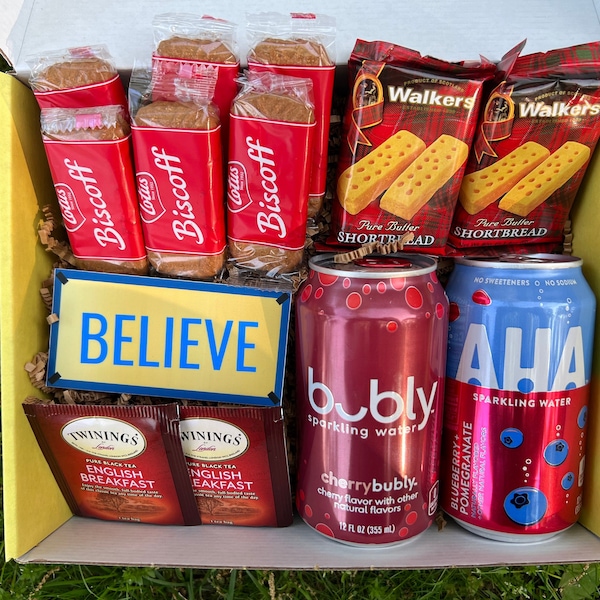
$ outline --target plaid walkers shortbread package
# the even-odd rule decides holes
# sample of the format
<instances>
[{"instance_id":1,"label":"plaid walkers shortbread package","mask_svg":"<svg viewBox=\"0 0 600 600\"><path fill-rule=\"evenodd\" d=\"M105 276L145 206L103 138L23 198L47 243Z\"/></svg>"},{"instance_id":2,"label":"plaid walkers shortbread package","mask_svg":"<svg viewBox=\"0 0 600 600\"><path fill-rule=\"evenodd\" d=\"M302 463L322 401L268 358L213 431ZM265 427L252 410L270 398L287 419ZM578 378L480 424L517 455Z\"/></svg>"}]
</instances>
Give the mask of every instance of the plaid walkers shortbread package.
<instances>
[{"instance_id":1,"label":"plaid walkers shortbread package","mask_svg":"<svg viewBox=\"0 0 600 600\"><path fill-rule=\"evenodd\" d=\"M391 243L410 233L413 239L408 242L411 250L437 254L443 253L462 177L475 130L485 82L493 77L496 71L495 64L484 60L473 63L452 63L421 55L417 52L391 44L358 40L349 61L351 91L344 119L337 183L333 205L330 242L354 246L372 242Z\"/></svg>"},{"instance_id":2,"label":"plaid walkers shortbread package","mask_svg":"<svg viewBox=\"0 0 600 600\"><path fill-rule=\"evenodd\" d=\"M461 188L449 240L457 253L467 253L483 247L520 243L524 250L543 243L561 245L565 224L600 134L600 43L596 42L519 57L508 77L496 87L489 97L481 118Z\"/></svg>"}]
</instances>

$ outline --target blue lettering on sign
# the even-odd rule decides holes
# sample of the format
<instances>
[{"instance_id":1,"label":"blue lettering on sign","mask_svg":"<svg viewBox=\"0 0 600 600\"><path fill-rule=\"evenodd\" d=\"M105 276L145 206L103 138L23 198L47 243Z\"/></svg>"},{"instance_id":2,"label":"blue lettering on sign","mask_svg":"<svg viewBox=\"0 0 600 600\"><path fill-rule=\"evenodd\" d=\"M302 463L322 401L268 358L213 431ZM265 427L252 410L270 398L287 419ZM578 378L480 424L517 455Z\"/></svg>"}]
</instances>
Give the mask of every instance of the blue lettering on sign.
<instances>
[{"instance_id":1,"label":"blue lettering on sign","mask_svg":"<svg viewBox=\"0 0 600 600\"><path fill-rule=\"evenodd\" d=\"M162 363L151 345L152 323L150 317L125 314L115 314L113 328L105 316L98 313L82 313L80 360L82 364L100 364L109 359L111 346L113 365L118 366L136 366L134 358L125 358L128 344L135 344L139 339L139 349L137 359L137 366L150 368L173 368L174 361L178 368L199 370L202 366L197 362L193 362L191 355L194 348L198 348L203 340L197 328L204 326L213 371L221 370L228 352L235 352L235 367L238 372L254 373L258 368L252 364L252 351L256 349L256 344L250 340L250 330L259 328L259 323L255 321L239 321L237 325L238 333L236 347L230 343L235 330L236 321L226 320L221 336L215 329L215 325L212 319L182 318L178 323L174 317L166 317L163 325L164 329L159 329L163 344ZM152 344L156 346L156 333Z\"/></svg>"},{"instance_id":2,"label":"blue lettering on sign","mask_svg":"<svg viewBox=\"0 0 600 600\"><path fill-rule=\"evenodd\" d=\"M165 342L164 361L164 368L172 368L173 345L174 317L167 317L166 322Z\"/></svg>"},{"instance_id":3,"label":"blue lettering on sign","mask_svg":"<svg viewBox=\"0 0 600 600\"><path fill-rule=\"evenodd\" d=\"M199 363L188 363L188 348L192 346L198 346L198 340L189 338L189 330L190 326L195 324L199 325L202 323L202 319L182 318L182 327L180 345L180 361L179 365L181 369L199 369L200 367Z\"/></svg>"},{"instance_id":4,"label":"blue lettering on sign","mask_svg":"<svg viewBox=\"0 0 600 600\"><path fill-rule=\"evenodd\" d=\"M236 370L239 372L256 372L256 366L247 366L245 363L245 354L246 350L255 348L255 344L246 341L246 330L250 327L258 327L258 322L240 321L239 325L238 348L236 366Z\"/></svg>"},{"instance_id":5,"label":"blue lettering on sign","mask_svg":"<svg viewBox=\"0 0 600 600\"><path fill-rule=\"evenodd\" d=\"M140 337L139 360L139 365L147 367L159 367L160 363L157 361L150 361L147 355L148 347L148 316L142 316L140 326Z\"/></svg>"},{"instance_id":6,"label":"blue lettering on sign","mask_svg":"<svg viewBox=\"0 0 600 600\"><path fill-rule=\"evenodd\" d=\"M124 335L123 330L123 323L126 321L135 321L135 316L131 315L123 315L117 314L115 317L115 334L114 338L113 361L116 366L134 366L134 360L126 360L122 358L122 347L124 343L133 343L133 337Z\"/></svg>"},{"instance_id":7,"label":"blue lettering on sign","mask_svg":"<svg viewBox=\"0 0 600 600\"><path fill-rule=\"evenodd\" d=\"M108 324L106 319L103 315L96 313L83 313L82 318L82 340L80 355L80 362L83 364L98 364L104 362L108 353L108 345L104 338L108 329ZM90 346L93 341L98 345L98 351L94 357L90 356ZM92 334L92 322L99 323L98 331Z\"/></svg>"},{"instance_id":8,"label":"blue lettering on sign","mask_svg":"<svg viewBox=\"0 0 600 600\"><path fill-rule=\"evenodd\" d=\"M217 348L215 334L212 320L206 319L206 325L209 345L213 366L215 370L221 370L222 365L233 324L233 321L227 321L220 346L221 347Z\"/></svg>"}]
</instances>

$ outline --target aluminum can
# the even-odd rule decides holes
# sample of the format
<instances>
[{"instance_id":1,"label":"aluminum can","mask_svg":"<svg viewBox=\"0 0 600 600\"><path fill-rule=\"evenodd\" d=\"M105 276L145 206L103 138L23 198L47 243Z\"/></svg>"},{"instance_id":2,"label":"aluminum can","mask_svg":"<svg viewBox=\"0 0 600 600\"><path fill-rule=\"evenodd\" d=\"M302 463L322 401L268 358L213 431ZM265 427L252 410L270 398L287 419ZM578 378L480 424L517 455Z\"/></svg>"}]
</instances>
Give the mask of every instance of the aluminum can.
<instances>
[{"instance_id":1,"label":"aluminum can","mask_svg":"<svg viewBox=\"0 0 600 600\"><path fill-rule=\"evenodd\" d=\"M397 253L358 260L349 264L336 264L332 254L317 255L309 261L309 276L298 292L296 304L296 366L299 433L297 508L303 519L313 529L340 542L356 545L395 545L415 537L430 525L436 513L439 495L439 464L449 302L436 276L436 261L432 257Z\"/></svg>"},{"instance_id":2,"label":"aluminum can","mask_svg":"<svg viewBox=\"0 0 600 600\"><path fill-rule=\"evenodd\" d=\"M493 259L457 259L446 288L450 303L450 314L442 461L442 508L463 527L486 538L511 542L536 542L552 537L575 523L581 508L585 455L585 443L596 303L594 295L583 276L581 258L550 254L508 255Z\"/></svg>"}]
</instances>

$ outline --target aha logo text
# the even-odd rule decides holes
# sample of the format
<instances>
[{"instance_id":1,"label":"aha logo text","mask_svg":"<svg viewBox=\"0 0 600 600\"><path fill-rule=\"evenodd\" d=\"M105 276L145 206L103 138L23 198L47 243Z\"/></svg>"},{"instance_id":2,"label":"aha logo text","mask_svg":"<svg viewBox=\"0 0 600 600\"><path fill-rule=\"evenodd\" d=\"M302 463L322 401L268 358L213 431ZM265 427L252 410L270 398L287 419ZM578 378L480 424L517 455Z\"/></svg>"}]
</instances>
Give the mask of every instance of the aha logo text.
<instances>
[{"instance_id":1,"label":"aha logo text","mask_svg":"<svg viewBox=\"0 0 600 600\"><path fill-rule=\"evenodd\" d=\"M555 372L551 372L551 356L556 346L552 339L552 330L548 328L538 328L535 333L533 361L530 367L521 367L523 330L515 327L507 327L505 331L505 345L502 378L499 382L492 350L485 325L472 323L469 327L461 354L455 379L460 382L475 384L491 389L526 392L547 392L560 391L585 386L585 363L582 331L580 326L569 328ZM521 389L525 383L530 389Z\"/></svg>"}]
</instances>

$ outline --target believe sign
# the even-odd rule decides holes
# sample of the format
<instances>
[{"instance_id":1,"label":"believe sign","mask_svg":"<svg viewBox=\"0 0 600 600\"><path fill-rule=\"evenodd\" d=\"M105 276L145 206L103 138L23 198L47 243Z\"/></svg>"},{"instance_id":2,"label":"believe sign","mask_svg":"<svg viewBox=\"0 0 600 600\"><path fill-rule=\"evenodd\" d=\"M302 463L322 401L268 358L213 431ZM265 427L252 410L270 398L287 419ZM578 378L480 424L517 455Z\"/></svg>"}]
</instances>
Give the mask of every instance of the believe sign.
<instances>
[{"instance_id":1,"label":"believe sign","mask_svg":"<svg viewBox=\"0 0 600 600\"><path fill-rule=\"evenodd\" d=\"M76 270L56 269L52 312L59 318L51 326L47 386L68 389L145 395L161 397L273 406L281 402L291 301L290 293L186 280L111 274Z\"/></svg>"}]
</instances>

